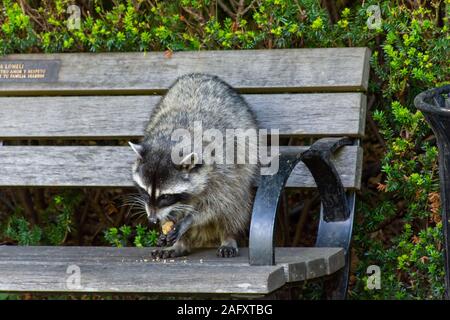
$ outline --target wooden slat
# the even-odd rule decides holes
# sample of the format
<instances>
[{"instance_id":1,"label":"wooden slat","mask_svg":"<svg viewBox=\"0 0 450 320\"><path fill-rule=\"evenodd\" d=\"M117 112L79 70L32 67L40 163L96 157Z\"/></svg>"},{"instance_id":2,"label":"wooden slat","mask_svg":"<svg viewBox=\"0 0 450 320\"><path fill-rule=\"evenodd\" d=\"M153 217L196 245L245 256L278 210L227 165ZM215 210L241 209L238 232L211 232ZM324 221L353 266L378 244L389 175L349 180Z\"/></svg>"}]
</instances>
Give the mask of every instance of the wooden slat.
<instances>
[{"instance_id":1,"label":"wooden slat","mask_svg":"<svg viewBox=\"0 0 450 320\"><path fill-rule=\"evenodd\" d=\"M0 95L37 95L84 94L159 93L164 92L178 76L192 72L202 72L217 75L242 92L268 92L359 91L367 90L370 51L366 48L322 48L318 49L293 49L175 52L169 59L163 52L135 53L116 53L30 54L9 55L1 58L2 62L21 60L60 60L60 67L57 82L33 81L1 82Z\"/></svg>"},{"instance_id":2,"label":"wooden slat","mask_svg":"<svg viewBox=\"0 0 450 320\"><path fill-rule=\"evenodd\" d=\"M44 186L97 187L133 187L131 176L131 166L135 159L135 153L128 147L82 146L63 146L59 147L41 146L0 146L0 186ZM335 156L335 163L337 170L340 174L344 187L352 189L359 189L360 185L362 151L360 147L354 146L348 146L341 149ZM312 188L316 186L314 180L302 162L295 169L287 183L288 187ZM307 147L298 147L299 152Z\"/></svg>"},{"instance_id":3,"label":"wooden slat","mask_svg":"<svg viewBox=\"0 0 450 320\"><path fill-rule=\"evenodd\" d=\"M151 112L159 100L159 96L73 96L69 97L0 97L0 139L27 138L110 138L141 137ZM262 128L267 129L278 129L281 135L314 136L360 136L364 134L366 96L360 93L329 93L327 94L275 94L265 95L257 94L244 96L255 113Z\"/></svg>"},{"instance_id":4,"label":"wooden slat","mask_svg":"<svg viewBox=\"0 0 450 320\"><path fill-rule=\"evenodd\" d=\"M343 248L276 248L276 266L257 267L248 265L248 248L242 248L238 257L226 259L216 257L214 249L201 250L186 257L156 261L150 258L151 248L70 247L27 247L1 246L0 251L0 291L18 292L22 291L61 292L75 291L84 292L129 292L168 293L265 294L279 288L287 282L300 281L331 274L343 267L345 262ZM69 274L66 269L71 265L79 266L82 288L76 289L66 287Z\"/></svg>"},{"instance_id":5,"label":"wooden slat","mask_svg":"<svg viewBox=\"0 0 450 320\"><path fill-rule=\"evenodd\" d=\"M286 282L294 282L308 280L332 274L341 268L345 265L345 251L341 248L326 248L304 247L280 247L275 249L275 255L276 265L284 267ZM235 260L231 259L224 259L215 255L215 250L203 251L201 250L188 256L187 263L195 264L200 262L200 260L205 261L211 265L234 265L237 263L248 264L248 248L240 248L240 255Z\"/></svg>"}]
</instances>

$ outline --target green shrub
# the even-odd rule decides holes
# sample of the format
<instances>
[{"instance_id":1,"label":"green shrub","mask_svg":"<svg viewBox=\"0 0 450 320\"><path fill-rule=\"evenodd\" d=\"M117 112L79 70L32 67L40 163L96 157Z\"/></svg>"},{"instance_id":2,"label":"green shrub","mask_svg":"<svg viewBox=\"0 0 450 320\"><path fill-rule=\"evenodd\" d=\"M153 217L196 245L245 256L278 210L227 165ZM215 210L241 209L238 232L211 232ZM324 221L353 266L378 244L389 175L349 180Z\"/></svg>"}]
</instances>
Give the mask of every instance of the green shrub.
<instances>
[{"instance_id":1,"label":"green shrub","mask_svg":"<svg viewBox=\"0 0 450 320\"><path fill-rule=\"evenodd\" d=\"M42 230L37 226L30 226L30 224L25 218L18 216L12 216L10 219L5 231L4 234L6 237L10 238L14 241L19 245L37 245L40 243L42 236Z\"/></svg>"},{"instance_id":2,"label":"green shrub","mask_svg":"<svg viewBox=\"0 0 450 320\"><path fill-rule=\"evenodd\" d=\"M374 51L372 58L372 66L377 78L371 81L372 90L378 97L373 117L379 126L381 134L385 140L385 151L382 162L383 181L378 184L377 205L372 208L368 202L361 204L355 232L355 248L362 261L356 274L359 280L365 279L367 266L371 264L380 265L382 274L382 290L363 291L364 281L358 281L359 285L354 290L354 297L411 299L418 298L442 298L444 282L441 227L439 212L439 191L437 165L437 147L429 142L430 131L421 113L414 108L413 99L420 91L442 85L450 80L448 21L446 17L443 28L437 26L438 17L432 7L420 7L414 10L408 9L404 6L391 7L383 6L383 27L385 38L378 50Z\"/></svg>"},{"instance_id":3,"label":"green shrub","mask_svg":"<svg viewBox=\"0 0 450 320\"><path fill-rule=\"evenodd\" d=\"M110 228L104 232L104 236L106 241L111 245L117 247L133 246L140 247L147 247L156 246L157 240L159 235L156 230L149 230L148 228L138 224L134 229L128 225L124 225L119 228L114 227Z\"/></svg>"},{"instance_id":4,"label":"green shrub","mask_svg":"<svg viewBox=\"0 0 450 320\"><path fill-rule=\"evenodd\" d=\"M50 204L41 214L42 223L31 225L24 216L21 208L17 208L15 214L10 217L4 228L4 236L20 245L59 245L64 243L68 235L71 231L72 219L75 208L81 201L81 196L76 192L67 192L63 194L55 196Z\"/></svg>"}]
</instances>

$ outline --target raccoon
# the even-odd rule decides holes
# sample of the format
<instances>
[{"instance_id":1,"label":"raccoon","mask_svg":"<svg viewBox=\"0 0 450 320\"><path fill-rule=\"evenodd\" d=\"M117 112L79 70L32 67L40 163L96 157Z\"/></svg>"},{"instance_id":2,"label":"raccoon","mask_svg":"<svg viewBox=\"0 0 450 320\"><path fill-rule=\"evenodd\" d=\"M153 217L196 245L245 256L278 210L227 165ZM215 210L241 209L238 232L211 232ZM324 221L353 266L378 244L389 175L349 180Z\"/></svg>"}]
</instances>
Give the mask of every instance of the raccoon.
<instances>
[{"instance_id":1,"label":"raccoon","mask_svg":"<svg viewBox=\"0 0 450 320\"><path fill-rule=\"evenodd\" d=\"M153 111L142 141L137 144L129 143L138 156L131 172L141 196L141 202L144 206L150 222L158 222L162 225L169 221L174 222L174 227L167 235L162 237L159 244L165 246L152 251L153 257L165 258L176 257L189 254L193 248L218 247L217 255L221 257L233 257L238 255L237 239L244 233L249 224L254 182L257 177L258 162L251 162L246 152L245 163L230 163L225 161L209 163L199 161L199 154L194 151L187 154L178 163L174 162L171 152L177 142L173 138L174 130L184 129L196 138L200 138L193 125L200 122L204 133L209 129L219 130L226 137L226 129L257 130L257 121L245 100L229 85L216 76L198 73L193 73L179 77L172 85ZM226 144L226 153L238 158L239 152L258 149L255 139L237 139L231 144Z\"/></svg>"}]
</instances>

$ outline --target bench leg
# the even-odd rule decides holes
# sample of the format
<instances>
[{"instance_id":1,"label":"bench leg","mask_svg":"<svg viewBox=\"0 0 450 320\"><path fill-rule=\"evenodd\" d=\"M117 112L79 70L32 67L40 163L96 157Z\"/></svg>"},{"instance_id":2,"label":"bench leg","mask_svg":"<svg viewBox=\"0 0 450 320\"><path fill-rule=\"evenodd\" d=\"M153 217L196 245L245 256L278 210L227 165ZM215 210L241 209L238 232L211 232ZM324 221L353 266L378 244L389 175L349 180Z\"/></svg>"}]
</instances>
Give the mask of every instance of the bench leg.
<instances>
[{"instance_id":1,"label":"bench leg","mask_svg":"<svg viewBox=\"0 0 450 320\"><path fill-rule=\"evenodd\" d=\"M352 231L355 208L355 192L351 192L347 194L348 205L350 212L349 216L345 221L331 222L326 222L323 218L323 207L321 210L321 218L319 224L319 228L316 243L316 247L330 247L335 246L344 248L345 252L345 266L339 271L329 280L325 282L325 288L326 298L332 300L343 300L346 298L348 286L350 269L351 249L351 243Z\"/></svg>"},{"instance_id":2,"label":"bench leg","mask_svg":"<svg viewBox=\"0 0 450 320\"><path fill-rule=\"evenodd\" d=\"M344 249L345 253L345 266L330 279L325 284L325 288L326 298L342 300L346 298L349 277L350 265L350 248L355 207L355 192L345 192L339 176L330 158L332 154L340 147L344 145L351 144L349 140L333 138L325 138L317 141L305 155L303 160L311 172L317 184L321 199L321 209L318 233L316 243L316 247L340 247Z\"/></svg>"}]
</instances>

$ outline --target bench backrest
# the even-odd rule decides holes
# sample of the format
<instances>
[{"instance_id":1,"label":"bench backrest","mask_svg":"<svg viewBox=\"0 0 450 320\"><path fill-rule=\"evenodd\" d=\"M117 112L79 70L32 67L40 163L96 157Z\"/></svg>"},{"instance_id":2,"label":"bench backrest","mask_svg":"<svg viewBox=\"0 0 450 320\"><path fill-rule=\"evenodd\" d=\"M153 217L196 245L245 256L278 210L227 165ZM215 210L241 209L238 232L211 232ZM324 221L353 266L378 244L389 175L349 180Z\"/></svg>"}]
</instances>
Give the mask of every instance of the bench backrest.
<instances>
[{"instance_id":1,"label":"bench backrest","mask_svg":"<svg viewBox=\"0 0 450 320\"><path fill-rule=\"evenodd\" d=\"M0 149L0 186L110 186L127 187L133 185L130 174L134 155L127 145L119 146L112 140L123 140L141 137L149 114L171 83L180 75L191 72L204 72L219 76L242 93L256 114L262 128L279 130L281 136L306 137L339 136L361 137L364 133L366 101L370 51L365 48L331 48L327 49L300 49L182 52L167 54L161 52L141 53L19 54L0 57L0 139L6 143ZM360 185L362 150L356 145L343 148L336 157L336 166L345 187L351 189L358 189ZM289 187L315 187L314 181L303 164L299 164L287 183ZM63 141L84 139L112 141L109 146L47 146L45 141L59 139ZM40 140L40 146L7 145L10 140Z\"/></svg>"}]
</instances>

